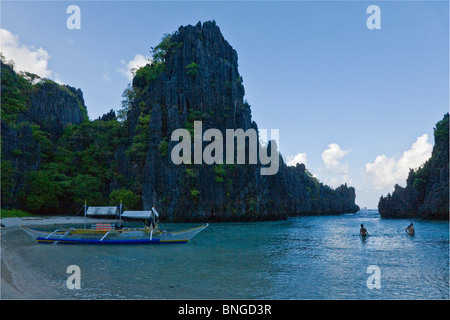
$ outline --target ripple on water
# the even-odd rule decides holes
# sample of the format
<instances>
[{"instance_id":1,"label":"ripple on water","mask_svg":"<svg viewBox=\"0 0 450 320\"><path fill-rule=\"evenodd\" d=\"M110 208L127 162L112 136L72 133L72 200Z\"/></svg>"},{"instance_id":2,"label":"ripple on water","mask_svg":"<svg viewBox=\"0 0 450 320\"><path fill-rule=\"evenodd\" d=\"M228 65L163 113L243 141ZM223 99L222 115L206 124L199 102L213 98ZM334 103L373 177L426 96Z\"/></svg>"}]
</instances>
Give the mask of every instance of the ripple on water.
<instances>
[{"instance_id":1,"label":"ripple on water","mask_svg":"<svg viewBox=\"0 0 450 320\"><path fill-rule=\"evenodd\" d=\"M190 243L178 245L132 246L50 246L36 244L21 230L2 233L2 260L18 273L17 282L21 289L45 298L116 299L449 299L449 232L448 223L420 221L414 222L417 232L415 237L408 237L403 230L410 222L406 220L385 220L374 214L366 216L359 215L304 217L292 218L285 221L249 223L213 223ZM82 277L82 289L74 292L64 287L67 278L66 267L73 264L80 266ZM378 265L381 271L381 290L371 290L367 288L368 265ZM371 235L364 241L359 236L359 226L363 222ZM191 224L174 224L166 227L178 229L194 226Z\"/></svg>"}]
</instances>

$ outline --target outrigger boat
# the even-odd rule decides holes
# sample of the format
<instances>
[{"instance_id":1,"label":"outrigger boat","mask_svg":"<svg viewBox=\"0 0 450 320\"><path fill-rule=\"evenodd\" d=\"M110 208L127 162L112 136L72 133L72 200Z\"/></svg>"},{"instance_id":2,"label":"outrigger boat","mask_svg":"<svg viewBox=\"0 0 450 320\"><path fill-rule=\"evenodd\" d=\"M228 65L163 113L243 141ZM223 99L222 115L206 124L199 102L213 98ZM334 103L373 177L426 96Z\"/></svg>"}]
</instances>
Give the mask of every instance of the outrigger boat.
<instances>
[{"instance_id":1,"label":"outrigger boat","mask_svg":"<svg viewBox=\"0 0 450 320\"><path fill-rule=\"evenodd\" d=\"M144 219L146 225L142 228L125 228L120 223L119 225L103 223L97 223L92 225L91 229L86 227L86 220L82 229L70 228L59 228L53 231L45 231L27 227L21 226L22 229L39 243L64 244L151 244L174 243L186 243L208 226L208 224L186 230L173 232L159 229L158 224L158 219L159 215L153 207L151 211L125 211L119 216L123 218ZM86 217L86 203L85 205L85 219Z\"/></svg>"}]
</instances>

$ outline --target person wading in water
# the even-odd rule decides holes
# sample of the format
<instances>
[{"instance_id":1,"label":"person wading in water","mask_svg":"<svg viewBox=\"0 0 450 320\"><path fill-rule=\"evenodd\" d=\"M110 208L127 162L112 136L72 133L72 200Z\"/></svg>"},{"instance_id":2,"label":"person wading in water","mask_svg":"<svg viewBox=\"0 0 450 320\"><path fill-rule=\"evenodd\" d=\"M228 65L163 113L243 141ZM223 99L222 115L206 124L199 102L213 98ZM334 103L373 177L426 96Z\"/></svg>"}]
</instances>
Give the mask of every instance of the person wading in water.
<instances>
[{"instance_id":1,"label":"person wading in water","mask_svg":"<svg viewBox=\"0 0 450 320\"><path fill-rule=\"evenodd\" d=\"M361 224L360 235L361 236L363 236L364 237L369 235L367 230L365 229L363 224Z\"/></svg>"},{"instance_id":2,"label":"person wading in water","mask_svg":"<svg viewBox=\"0 0 450 320\"><path fill-rule=\"evenodd\" d=\"M412 222L405 230L405 232L409 235L413 235L415 234L415 230Z\"/></svg>"}]
</instances>

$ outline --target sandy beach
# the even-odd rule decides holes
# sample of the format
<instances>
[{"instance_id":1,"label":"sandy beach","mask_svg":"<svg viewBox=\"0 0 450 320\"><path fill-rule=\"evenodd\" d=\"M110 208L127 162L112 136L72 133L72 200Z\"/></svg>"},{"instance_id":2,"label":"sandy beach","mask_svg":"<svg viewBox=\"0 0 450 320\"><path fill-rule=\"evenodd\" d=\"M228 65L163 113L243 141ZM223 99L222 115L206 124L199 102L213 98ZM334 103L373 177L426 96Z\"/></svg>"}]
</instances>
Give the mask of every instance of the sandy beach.
<instances>
[{"instance_id":1,"label":"sandy beach","mask_svg":"<svg viewBox=\"0 0 450 320\"><path fill-rule=\"evenodd\" d=\"M13 260L19 260L18 257L12 257L13 253L14 252L6 251L3 246L0 247L1 263L0 271L1 275L0 299L5 300L11 299L15 300L30 299L43 299L39 292L24 292L21 290L20 283L26 283L30 281L34 281L34 279L28 279L29 274L24 273L17 270L14 264L9 262ZM1 238L7 237L9 231L16 231L21 225L26 226L54 225L57 226L68 224L81 224L85 221L84 217L50 216L48 217L34 217L12 218L4 218L0 219L2 225L1 230ZM97 223L111 222L115 220L107 219L86 218L88 224Z\"/></svg>"}]
</instances>

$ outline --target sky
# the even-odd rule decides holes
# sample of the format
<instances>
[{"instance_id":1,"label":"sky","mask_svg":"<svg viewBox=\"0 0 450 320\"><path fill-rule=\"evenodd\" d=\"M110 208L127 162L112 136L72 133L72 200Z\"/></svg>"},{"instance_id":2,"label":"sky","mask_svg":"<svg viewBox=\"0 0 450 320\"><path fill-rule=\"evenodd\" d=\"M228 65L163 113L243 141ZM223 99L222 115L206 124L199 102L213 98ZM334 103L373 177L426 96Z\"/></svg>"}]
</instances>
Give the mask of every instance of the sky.
<instances>
[{"instance_id":1,"label":"sky","mask_svg":"<svg viewBox=\"0 0 450 320\"><path fill-rule=\"evenodd\" d=\"M1 1L1 50L7 60L13 60L17 70L26 70L82 90L90 119L95 119L112 109L120 110L123 91L131 81L130 68L144 65L150 56L151 47L157 46L164 34L175 32L179 26L215 20L225 38L238 53L239 70L245 89L245 98L251 106L252 117L260 129L279 129L280 150L287 164L305 163L308 170L322 182L333 187L345 183L356 188L356 203L362 207L377 208L379 197L393 191L395 183L405 187L409 169L419 167L430 157L434 143L433 128L449 109L449 1L159 1L5 1ZM70 27L74 12L68 9L72 4L79 7L79 29ZM379 15L366 11L370 5L378 5ZM375 22L379 23L379 29L368 28Z\"/></svg>"}]
</instances>

